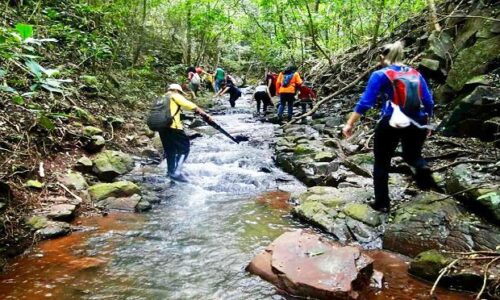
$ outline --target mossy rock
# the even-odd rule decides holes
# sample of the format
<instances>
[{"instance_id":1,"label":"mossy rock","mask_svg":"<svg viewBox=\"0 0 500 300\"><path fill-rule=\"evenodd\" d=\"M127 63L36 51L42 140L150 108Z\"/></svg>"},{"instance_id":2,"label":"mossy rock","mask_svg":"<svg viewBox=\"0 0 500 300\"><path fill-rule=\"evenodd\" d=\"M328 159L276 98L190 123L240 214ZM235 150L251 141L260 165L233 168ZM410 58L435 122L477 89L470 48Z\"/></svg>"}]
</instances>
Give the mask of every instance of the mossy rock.
<instances>
[{"instance_id":1,"label":"mossy rock","mask_svg":"<svg viewBox=\"0 0 500 300\"><path fill-rule=\"evenodd\" d=\"M453 41L451 37L448 33L444 32L438 32L434 31L429 37L428 42L429 40L429 48L428 52L439 58L444 60L448 59L449 55L453 48Z\"/></svg>"},{"instance_id":2,"label":"mossy rock","mask_svg":"<svg viewBox=\"0 0 500 300\"><path fill-rule=\"evenodd\" d=\"M135 184L131 182L127 181L119 181L112 183L102 183L91 186L88 190L90 196L93 201L98 201L103 200L110 197L127 197L131 196L135 194L140 194L140 188Z\"/></svg>"},{"instance_id":3,"label":"mossy rock","mask_svg":"<svg viewBox=\"0 0 500 300\"><path fill-rule=\"evenodd\" d=\"M84 109L79 107L73 107L74 113L76 117L88 123L93 124L97 123L97 121L93 115L91 113Z\"/></svg>"},{"instance_id":4,"label":"mossy rock","mask_svg":"<svg viewBox=\"0 0 500 300\"><path fill-rule=\"evenodd\" d=\"M438 277L441 269L445 267L450 263L452 259L451 259L438 250L433 249L421 253L416 256L411 263L409 269L409 273L420 278L433 281Z\"/></svg>"},{"instance_id":5,"label":"mossy rock","mask_svg":"<svg viewBox=\"0 0 500 300\"><path fill-rule=\"evenodd\" d=\"M112 151L108 150L101 153L96 156L93 161L93 172L102 180L106 181L110 181L117 177L117 176L122 175L132 170L134 166L133 158L129 155L120 151Z\"/></svg>"},{"instance_id":6,"label":"mossy rock","mask_svg":"<svg viewBox=\"0 0 500 300\"><path fill-rule=\"evenodd\" d=\"M26 224L28 224L33 230L37 230L45 227L49 221L47 217L43 216L33 216L26 220Z\"/></svg>"},{"instance_id":7,"label":"mossy rock","mask_svg":"<svg viewBox=\"0 0 500 300\"><path fill-rule=\"evenodd\" d=\"M85 126L82 130L83 135L89 137L97 135L102 135L103 131L100 128L92 126Z\"/></svg>"},{"instance_id":8,"label":"mossy rock","mask_svg":"<svg viewBox=\"0 0 500 300\"><path fill-rule=\"evenodd\" d=\"M468 48L461 51L455 60L452 68L449 73L446 83L456 91L460 91L466 83L473 77L483 74L487 71L488 66L496 59L500 57L500 37L500 35L489 39L480 41Z\"/></svg>"},{"instance_id":9,"label":"mossy rock","mask_svg":"<svg viewBox=\"0 0 500 300\"><path fill-rule=\"evenodd\" d=\"M80 78L86 85L91 86L96 86L100 83L99 82L96 76L87 75L84 75L80 76Z\"/></svg>"},{"instance_id":10,"label":"mossy rock","mask_svg":"<svg viewBox=\"0 0 500 300\"><path fill-rule=\"evenodd\" d=\"M316 154L315 153L314 159L315 161L322 162L331 162L336 157L335 153L331 152L320 152Z\"/></svg>"},{"instance_id":11,"label":"mossy rock","mask_svg":"<svg viewBox=\"0 0 500 300\"><path fill-rule=\"evenodd\" d=\"M336 212L319 202L311 201L302 204L293 208L293 213L300 218L321 228L322 229L327 231L333 227L333 216Z\"/></svg>"},{"instance_id":12,"label":"mossy rock","mask_svg":"<svg viewBox=\"0 0 500 300\"><path fill-rule=\"evenodd\" d=\"M304 144L298 144L294 149L294 153L297 155L304 155L314 153L314 149L311 148Z\"/></svg>"},{"instance_id":13,"label":"mossy rock","mask_svg":"<svg viewBox=\"0 0 500 300\"><path fill-rule=\"evenodd\" d=\"M349 203L344 207L343 212L348 216L354 219L364 223L373 227L380 225L382 221L379 214L366 204L360 203Z\"/></svg>"},{"instance_id":14,"label":"mossy rock","mask_svg":"<svg viewBox=\"0 0 500 300\"><path fill-rule=\"evenodd\" d=\"M42 189L45 185L44 183L40 182L37 180L28 180L25 184L26 187L36 189Z\"/></svg>"},{"instance_id":15,"label":"mossy rock","mask_svg":"<svg viewBox=\"0 0 500 300\"><path fill-rule=\"evenodd\" d=\"M425 58L420 61L419 65L433 71L437 71L439 70L440 62L441 61Z\"/></svg>"},{"instance_id":16,"label":"mossy rock","mask_svg":"<svg viewBox=\"0 0 500 300\"><path fill-rule=\"evenodd\" d=\"M81 172L88 173L92 171L93 164L92 160L85 156L84 156L77 160L77 161L74 167L74 169Z\"/></svg>"},{"instance_id":17,"label":"mossy rock","mask_svg":"<svg viewBox=\"0 0 500 300\"><path fill-rule=\"evenodd\" d=\"M77 190L77 191L84 190L88 188L88 185L85 179L81 173L69 172L71 173L64 174L59 176L58 180L63 184L70 189Z\"/></svg>"}]
</instances>

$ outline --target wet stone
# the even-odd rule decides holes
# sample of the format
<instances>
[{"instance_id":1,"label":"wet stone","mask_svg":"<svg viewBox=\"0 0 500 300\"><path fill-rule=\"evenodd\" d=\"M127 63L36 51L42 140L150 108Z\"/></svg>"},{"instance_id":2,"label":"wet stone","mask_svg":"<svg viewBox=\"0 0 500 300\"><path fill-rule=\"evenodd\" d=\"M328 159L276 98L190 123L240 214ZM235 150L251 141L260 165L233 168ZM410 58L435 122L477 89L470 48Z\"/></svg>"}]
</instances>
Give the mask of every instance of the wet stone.
<instances>
[{"instance_id":1,"label":"wet stone","mask_svg":"<svg viewBox=\"0 0 500 300\"><path fill-rule=\"evenodd\" d=\"M135 207L135 211L138 212L144 212L152 209L152 204L149 202L143 199L139 201Z\"/></svg>"},{"instance_id":2,"label":"wet stone","mask_svg":"<svg viewBox=\"0 0 500 300\"><path fill-rule=\"evenodd\" d=\"M90 173L92 171L93 163L88 157L82 156L76 163L74 169L78 171L86 173Z\"/></svg>"},{"instance_id":3,"label":"wet stone","mask_svg":"<svg viewBox=\"0 0 500 300\"><path fill-rule=\"evenodd\" d=\"M138 204L141 200L141 196L136 194L129 197L118 197L120 198L110 197L105 199L97 202L96 206L100 208L111 210L124 211L135 212Z\"/></svg>"},{"instance_id":4,"label":"wet stone","mask_svg":"<svg viewBox=\"0 0 500 300\"><path fill-rule=\"evenodd\" d=\"M77 173L71 172L69 173L60 175L58 178L59 182L67 187L67 188L78 191L87 189L88 187L87 183L85 179L81 173Z\"/></svg>"},{"instance_id":5,"label":"wet stone","mask_svg":"<svg viewBox=\"0 0 500 300\"><path fill-rule=\"evenodd\" d=\"M496 226L485 223L468 213L461 204L450 198L444 199L445 195L428 192L423 192L409 202L403 205L394 212L394 220L388 225L384 235L384 248L410 256L414 256L426 250L437 249L452 251L462 251L494 249L500 244L500 229Z\"/></svg>"},{"instance_id":6,"label":"wet stone","mask_svg":"<svg viewBox=\"0 0 500 300\"><path fill-rule=\"evenodd\" d=\"M50 219L56 220L67 221L73 219L75 213L76 207L76 206L72 204L58 204L51 206L51 207L47 215Z\"/></svg>"},{"instance_id":7,"label":"wet stone","mask_svg":"<svg viewBox=\"0 0 500 300\"><path fill-rule=\"evenodd\" d=\"M134 166L133 160L131 156L120 151L109 151L109 150L101 153L96 156L93 160L93 171L101 180L106 181L110 181L117 177L117 176L122 175L132 170Z\"/></svg>"},{"instance_id":8,"label":"wet stone","mask_svg":"<svg viewBox=\"0 0 500 300\"><path fill-rule=\"evenodd\" d=\"M449 288L472 291L476 292L480 290L484 279L484 265L488 260L460 260L454 264L451 272L449 272L440 279L439 285ZM419 254L410 262L409 273L417 277L433 282L437 279L442 269L446 267L457 258L456 256L433 249ZM494 288L495 280L500 274L500 266L497 264L492 264L489 269L490 276L487 281L487 287Z\"/></svg>"},{"instance_id":9,"label":"wet stone","mask_svg":"<svg viewBox=\"0 0 500 300\"><path fill-rule=\"evenodd\" d=\"M68 234L71 232L71 228L69 224L64 222L52 221L48 221L45 225L45 226L40 229L38 229L35 233L43 239L48 239L60 237Z\"/></svg>"},{"instance_id":10,"label":"wet stone","mask_svg":"<svg viewBox=\"0 0 500 300\"><path fill-rule=\"evenodd\" d=\"M95 135L91 137L88 142L85 146L85 149L90 152L93 153L101 151L104 147L106 143L105 138L99 135Z\"/></svg>"},{"instance_id":11,"label":"wet stone","mask_svg":"<svg viewBox=\"0 0 500 300\"><path fill-rule=\"evenodd\" d=\"M296 231L283 234L267 247L263 253L250 263L246 270L258 275L274 284L280 289L293 295L321 299L346 299L357 298L361 292L369 286L373 272L372 259L361 252L358 248L336 244L322 239L319 235Z\"/></svg>"}]
</instances>

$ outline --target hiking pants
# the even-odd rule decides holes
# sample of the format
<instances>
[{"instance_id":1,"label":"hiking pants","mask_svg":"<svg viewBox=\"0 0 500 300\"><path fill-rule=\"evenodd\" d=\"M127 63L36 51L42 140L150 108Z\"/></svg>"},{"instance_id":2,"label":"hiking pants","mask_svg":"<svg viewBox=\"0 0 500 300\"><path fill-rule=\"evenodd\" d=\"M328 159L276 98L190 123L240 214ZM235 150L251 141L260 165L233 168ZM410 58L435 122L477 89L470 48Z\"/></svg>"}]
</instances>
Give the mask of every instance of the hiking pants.
<instances>
[{"instance_id":1,"label":"hiking pants","mask_svg":"<svg viewBox=\"0 0 500 300\"><path fill-rule=\"evenodd\" d=\"M373 174L374 180L375 203L388 206L390 201L388 187L388 182L391 159L400 141L402 142L403 158L408 164L416 168L417 184L419 174L424 174L431 177L424 179L433 181L430 170L429 170L426 162L421 155L422 148L427 134L427 130L418 128L414 125L404 128L394 128L389 125L389 118L387 117L379 121L375 129L374 138L374 170Z\"/></svg>"},{"instance_id":2,"label":"hiking pants","mask_svg":"<svg viewBox=\"0 0 500 300\"><path fill-rule=\"evenodd\" d=\"M221 86L224 81L224 79L217 79L215 80L215 84L214 86L216 94L217 93L217 91L218 93L221 88Z\"/></svg>"},{"instance_id":3,"label":"hiking pants","mask_svg":"<svg viewBox=\"0 0 500 300\"><path fill-rule=\"evenodd\" d=\"M187 158L189 154L190 150L190 141L188 137L183 130L169 128L158 132L164 149L164 157L167 161L167 165L168 175L180 172L183 163Z\"/></svg>"},{"instance_id":4,"label":"hiking pants","mask_svg":"<svg viewBox=\"0 0 500 300\"><path fill-rule=\"evenodd\" d=\"M261 101L263 105L263 112L265 113L267 112L267 108L268 106L272 106L272 102L267 93L268 92L256 92L255 95L255 99L257 103L257 113L261 112L260 111L261 105Z\"/></svg>"},{"instance_id":5,"label":"hiking pants","mask_svg":"<svg viewBox=\"0 0 500 300\"><path fill-rule=\"evenodd\" d=\"M233 109L235 106L236 101L240 96L240 94L236 93L232 93L231 92L230 97L229 99L230 105Z\"/></svg>"},{"instance_id":6,"label":"hiking pants","mask_svg":"<svg viewBox=\"0 0 500 300\"><path fill-rule=\"evenodd\" d=\"M287 110L288 115L287 115L289 120L292 118L293 114L293 105L295 98L295 94L291 93L283 93L281 94L280 95L280 104L278 108L278 117L281 118L284 112L285 105L287 105L287 106L288 112Z\"/></svg>"},{"instance_id":7,"label":"hiking pants","mask_svg":"<svg viewBox=\"0 0 500 300\"><path fill-rule=\"evenodd\" d=\"M307 104L308 104L310 109L314 108L313 107L313 102L311 101L301 101L300 104L302 110L302 114L305 114L306 112Z\"/></svg>"}]
</instances>

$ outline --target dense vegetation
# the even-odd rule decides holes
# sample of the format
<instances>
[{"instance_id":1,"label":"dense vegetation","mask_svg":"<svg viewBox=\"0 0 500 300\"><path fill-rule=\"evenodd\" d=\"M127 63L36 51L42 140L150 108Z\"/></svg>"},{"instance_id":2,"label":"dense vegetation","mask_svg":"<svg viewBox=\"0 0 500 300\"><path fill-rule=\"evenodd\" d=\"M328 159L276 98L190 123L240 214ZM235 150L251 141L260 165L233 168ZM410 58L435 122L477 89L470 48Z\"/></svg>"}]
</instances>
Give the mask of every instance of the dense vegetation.
<instances>
[{"instance_id":1,"label":"dense vegetation","mask_svg":"<svg viewBox=\"0 0 500 300\"><path fill-rule=\"evenodd\" d=\"M42 197L66 192L56 185L55 171L66 170L83 151L88 139L81 131L86 124L104 129L103 135L109 148L135 152L144 133L144 109L155 95L163 92L166 82L186 83L186 67L193 65L203 65L209 72L219 65L251 82L261 78L266 68L278 70L291 63L301 66L301 70L319 86L320 97L332 99L349 87L356 88L322 113L340 117L350 111L360 92L364 72L373 66L378 54L376 48L384 41L408 37L409 63L420 63L419 58L427 59L427 64L438 67L427 71L441 107L447 107L438 113L439 119L453 109L455 99L461 100L480 84L498 81L498 77L483 75L499 67L493 43L483 39L498 43L493 23L498 22L496 12L485 14L490 9L472 10L478 2L493 5L491 1L447 1L438 15L431 0L377 0L371 1L349 0L114 0L11 0L0 3L0 147L0 256L17 253L19 249L11 245L30 244L33 232L25 228L24 217L40 206ZM486 58L471 67L465 64L474 60L462 57L477 41ZM460 74L465 69L472 79L456 84L447 79L448 74ZM461 19L448 17L461 11L474 17ZM452 65L460 58L464 65L453 70ZM491 109L483 108L487 113L481 122L491 118ZM489 136L491 143L498 135L497 127ZM483 154L495 153L491 144ZM338 131L332 129L331 136L335 138ZM366 149L372 137L367 137ZM439 16L443 29L436 21ZM35 178L42 182L29 182Z\"/></svg>"}]
</instances>

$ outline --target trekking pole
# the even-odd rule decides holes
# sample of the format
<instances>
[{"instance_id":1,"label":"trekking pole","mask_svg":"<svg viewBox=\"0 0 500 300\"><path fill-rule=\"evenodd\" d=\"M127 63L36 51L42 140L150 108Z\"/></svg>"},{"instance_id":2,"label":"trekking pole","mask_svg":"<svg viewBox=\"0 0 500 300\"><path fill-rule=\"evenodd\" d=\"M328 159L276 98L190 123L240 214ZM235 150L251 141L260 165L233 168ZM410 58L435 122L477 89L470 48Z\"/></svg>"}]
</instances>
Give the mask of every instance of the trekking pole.
<instances>
[{"instance_id":1,"label":"trekking pole","mask_svg":"<svg viewBox=\"0 0 500 300\"><path fill-rule=\"evenodd\" d=\"M248 139L248 137L243 136L239 135L235 137L234 137L230 134L218 124L217 123L206 118L203 118L203 119L206 123L214 128L229 138L233 141L238 144L243 141L247 141Z\"/></svg>"}]
</instances>

